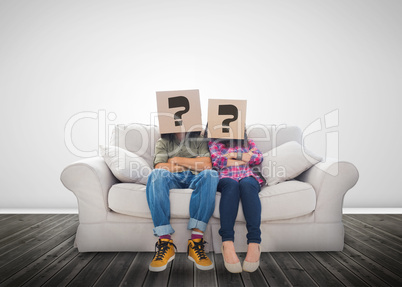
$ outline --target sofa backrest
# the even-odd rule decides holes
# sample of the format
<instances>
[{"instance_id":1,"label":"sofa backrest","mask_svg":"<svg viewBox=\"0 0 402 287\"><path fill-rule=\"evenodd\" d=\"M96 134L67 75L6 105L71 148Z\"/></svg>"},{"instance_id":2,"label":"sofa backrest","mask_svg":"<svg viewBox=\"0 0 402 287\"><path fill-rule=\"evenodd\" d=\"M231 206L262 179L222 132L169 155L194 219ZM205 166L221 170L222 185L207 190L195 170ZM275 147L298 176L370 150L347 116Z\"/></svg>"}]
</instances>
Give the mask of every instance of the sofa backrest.
<instances>
[{"instance_id":1,"label":"sofa backrest","mask_svg":"<svg viewBox=\"0 0 402 287\"><path fill-rule=\"evenodd\" d=\"M149 165L153 166L154 149L156 142L160 137L159 130L157 126L148 125L135 123L136 124L120 125L116 125L112 133L109 143L110 145L119 147L134 153L146 160ZM252 125L247 125L247 131L248 137L254 140L257 146L263 154L284 143L291 141L296 141L302 144L302 132L300 128L296 126L280 125L273 125L256 124Z\"/></svg>"},{"instance_id":2,"label":"sofa backrest","mask_svg":"<svg viewBox=\"0 0 402 287\"><path fill-rule=\"evenodd\" d=\"M155 142L160 138L159 130L157 126L141 124L133 123L135 124L121 125L116 125L112 133L109 143L110 145L119 147L134 153L139 156L143 158L152 168L153 164Z\"/></svg>"},{"instance_id":3,"label":"sofa backrest","mask_svg":"<svg viewBox=\"0 0 402 287\"><path fill-rule=\"evenodd\" d=\"M279 146L287 142L295 141L302 144L302 132L300 128L296 126L291 126L283 124L279 125L254 124L246 126L247 132L247 136L255 141L256 145L260 150L264 154L265 154L274 148Z\"/></svg>"}]
</instances>

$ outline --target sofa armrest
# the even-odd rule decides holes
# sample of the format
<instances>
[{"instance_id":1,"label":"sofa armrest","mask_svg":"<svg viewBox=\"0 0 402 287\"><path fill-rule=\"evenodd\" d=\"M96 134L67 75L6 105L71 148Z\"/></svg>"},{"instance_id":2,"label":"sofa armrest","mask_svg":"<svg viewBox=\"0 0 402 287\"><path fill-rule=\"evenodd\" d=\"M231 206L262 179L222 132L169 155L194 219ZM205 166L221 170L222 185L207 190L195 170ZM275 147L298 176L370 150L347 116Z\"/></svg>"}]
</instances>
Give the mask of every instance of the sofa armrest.
<instances>
[{"instance_id":1,"label":"sofa armrest","mask_svg":"<svg viewBox=\"0 0 402 287\"><path fill-rule=\"evenodd\" d=\"M118 181L112 173L102 157L94 157L72 163L63 170L60 178L65 187L74 193L78 201L79 215L79 219L81 223L97 222L104 221L108 210L108 194L110 187Z\"/></svg>"},{"instance_id":2,"label":"sofa armrest","mask_svg":"<svg viewBox=\"0 0 402 287\"><path fill-rule=\"evenodd\" d=\"M327 160L327 162L319 162L308 170L301 174L298 178L298 180L311 184L316 192L317 199L315 213L315 222L338 222L342 220L342 213L343 199L347 191L355 185L359 177L358 169L352 163L346 162L339 162L331 160Z\"/></svg>"}]
</instances>

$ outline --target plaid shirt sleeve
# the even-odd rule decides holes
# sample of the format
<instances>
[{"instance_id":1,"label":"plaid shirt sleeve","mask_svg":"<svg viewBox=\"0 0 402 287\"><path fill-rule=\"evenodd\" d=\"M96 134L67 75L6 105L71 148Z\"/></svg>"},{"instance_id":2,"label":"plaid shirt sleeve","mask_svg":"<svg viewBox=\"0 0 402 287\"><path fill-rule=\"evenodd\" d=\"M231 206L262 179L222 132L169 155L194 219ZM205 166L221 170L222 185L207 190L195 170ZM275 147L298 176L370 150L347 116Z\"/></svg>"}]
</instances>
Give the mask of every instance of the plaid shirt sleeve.
<instances>
[{"instance_id":1,"label":"plaid shirt sleeve","mask_svg":"<svg viewBox=\"0 0 402 287\"><path fill-rule=\"evenodd\" d=\"M263 156L261 152L256 146L254 141L250 139L248 141L249 150L250 150L254 148L257 149L253 151L253 154L249 162L249 165L252 166L261 164L263 160Z\"/></svg>"},{"instance_id":2,"label":"plaid shirt sleeve","mask_svg":"<svg viewBox=\"0 0 402 287\"><path fill-rule=\"evenodd\" d=\"M221 143L218 143L213 141L209 141L209 148L211 156L212 166L219 169L223 168L227 166L227 158L223 156L225 149Z\"/></svg>"}]
</instances>

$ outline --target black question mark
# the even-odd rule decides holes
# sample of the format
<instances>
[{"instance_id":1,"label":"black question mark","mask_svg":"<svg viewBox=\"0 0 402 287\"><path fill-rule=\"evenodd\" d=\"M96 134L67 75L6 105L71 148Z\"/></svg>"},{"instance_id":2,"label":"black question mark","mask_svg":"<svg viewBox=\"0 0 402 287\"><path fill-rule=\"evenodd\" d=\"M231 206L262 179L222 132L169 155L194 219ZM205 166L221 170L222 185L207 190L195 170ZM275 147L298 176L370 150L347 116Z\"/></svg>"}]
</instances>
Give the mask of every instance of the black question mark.
<instances>
[{"instance_id":1,"label":"black question mark","mask_svg":"<svg viewBox=\"0 0 402 287\"><path fill-rule=\"evenodd\" d=\"M224 126L222 129L222 133L229 133L229 128L226 128L226 126L229 127L229 123L237 120L238 116L238 110L236 106L232 105L219 105L218 111L218 115L231 115L234 117L232 118L223 120L222 122L222 126Z\"/></svg>"},{"instance_id":2,"label":"black question mark","mask_svg":"<svg viewBox=\"0 0 402 287\"><path fill-rule=\"evenodd\" d=\"M173 97L168 99L168 104L169 108L173 108L184 107L184 110L179 111L174 114L175 124L175 126L181 126L182 124L182 115L188 112L190 107L189 102L187 98L183 96L176 96L178 97Z\"/></svg>"}]
</instances>

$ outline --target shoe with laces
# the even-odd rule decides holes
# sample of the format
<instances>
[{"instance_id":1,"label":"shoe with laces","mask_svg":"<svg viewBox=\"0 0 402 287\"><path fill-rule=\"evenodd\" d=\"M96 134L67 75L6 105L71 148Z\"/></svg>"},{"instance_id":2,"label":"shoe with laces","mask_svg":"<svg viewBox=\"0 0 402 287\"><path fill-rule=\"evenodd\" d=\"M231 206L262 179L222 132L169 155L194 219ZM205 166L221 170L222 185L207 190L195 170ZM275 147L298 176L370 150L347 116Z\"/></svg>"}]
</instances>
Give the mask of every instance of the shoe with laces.
<instances>
[{"instance_id":1,"label":"shoe with laces","mask_svg":"<svg viewBox=\"0 0 402 287\"><path fill-rule=\"evenodd\" d=\"M201 239L188 240L188 259L189 259L194 262L197 268L201 270L209 270L214 268L214 266L213 262L209 259L205 253L204 249L204 245L207 243L202 239L204 238L199 238Z\"/></svg>"},{"instance_id":2,"label":"shoe with laces","mask_svg":"<svg viewBox=\"0 0 402 287\"><path fill-rule=\"evenodd\" d=\"M159 239L157 243L156 241L155 248L155 255L152 261L149 266L149 270L155 272L159 272L165 270L167 266L167 264L175 258L175 249L177 249L175 245L173 244L173 240L169 239Z\"/></svg>"}]
</instances>

